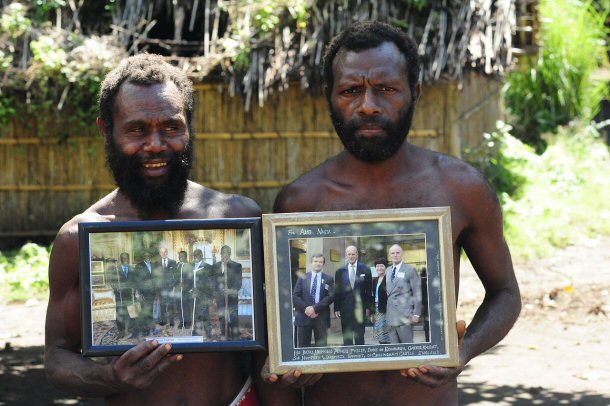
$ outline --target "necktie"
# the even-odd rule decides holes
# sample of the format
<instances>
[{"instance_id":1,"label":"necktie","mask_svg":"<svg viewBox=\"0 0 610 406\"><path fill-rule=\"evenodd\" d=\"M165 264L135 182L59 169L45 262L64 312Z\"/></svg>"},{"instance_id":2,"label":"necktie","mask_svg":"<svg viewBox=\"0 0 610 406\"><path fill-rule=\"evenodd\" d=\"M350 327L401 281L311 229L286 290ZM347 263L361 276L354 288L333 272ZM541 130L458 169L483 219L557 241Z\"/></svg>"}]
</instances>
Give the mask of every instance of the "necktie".
<instances>
[{"instance_id":1,"label":"necktie","mask_svg":"<svg viewBox=\"0 0 610 406\"><path fill-rule=\"evenodd\" d=\"M311 289L311 297L312 301L314 304L317 303L316 299L317 283L318 275L314 273L314 277Z\"/></svg>"},{"instance_id":2,"label":"necktie","mask_svg":"<svg viewBox=\"0 0 610 406\"><path fill-rule=\"evenodd\" d=\"M163 268L166 269L167 267L167 260L165 257L163 260Z\"/></svg>"},{"instance_id":3,"label":"necktie","mask_svg":"<svg viewBox=\"0 0 610 406\"><path fill-rule=\"evenodd\" d=\"M353 289L355 282L355 268L354 264L350 264L350 268L349 277L351 286Z\"/></svg>"},{"instance_id":4,"label":"necktie","mask_svg":"<svg viewBox=\"0 0 610 406\"><path fill-rule=\"evenodd\" d=\"M128 275L128 270L127 266L123 266L123 271L126 278Z\"/></svg>"},{"instance_id":5,"label":"necktie","mask_svg":"<svg viewBox=\"0 0 610 406\"><path fill-rule=\"evenodd\" d=\"M391 281L392 279L392 283L393 282L395 278L396 274L396 266L393 266Z\"/></svg>"}]
</instances>

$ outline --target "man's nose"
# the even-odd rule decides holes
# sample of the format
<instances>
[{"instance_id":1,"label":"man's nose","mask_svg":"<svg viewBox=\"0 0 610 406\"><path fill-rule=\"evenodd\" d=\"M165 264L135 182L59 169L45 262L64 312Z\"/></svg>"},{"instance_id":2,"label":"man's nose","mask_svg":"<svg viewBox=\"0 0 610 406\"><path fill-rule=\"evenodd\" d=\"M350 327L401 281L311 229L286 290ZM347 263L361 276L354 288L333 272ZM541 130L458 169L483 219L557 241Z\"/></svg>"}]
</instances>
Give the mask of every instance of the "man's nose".
<instances>
[{"instance_id":1,"label":"man's nose","mask_svg":"<svg viewBox=\"0 0 610 406\"><path fill-rule=\"evenodd\" d=\"M363 93L361 98L361 102L358 110L359 114L364 115L368 115L368 116L380 114L381 110L376 96L373 88L366 88Z\"/></svg>"},{"instance_id":2,"label":"man's nose","mask_svg":"<svg viewBox=\"0 0 610 406\"><path fill-rule=\"evenodd\" d=\"M166 148L165 138L161 132L155 129L153 129L149 135L145 148L146 152L156 153L165 150Z\"/></svg>"}]
</instances>

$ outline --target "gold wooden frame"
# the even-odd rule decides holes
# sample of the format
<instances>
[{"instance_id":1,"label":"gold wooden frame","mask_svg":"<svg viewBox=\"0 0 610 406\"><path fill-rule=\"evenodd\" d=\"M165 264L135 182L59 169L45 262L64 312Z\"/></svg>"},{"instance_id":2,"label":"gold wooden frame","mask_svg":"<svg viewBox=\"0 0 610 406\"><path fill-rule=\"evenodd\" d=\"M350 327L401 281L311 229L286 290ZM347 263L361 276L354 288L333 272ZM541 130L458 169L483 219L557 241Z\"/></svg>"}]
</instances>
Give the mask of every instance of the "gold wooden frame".
<instances>
[{"instance_id":1,"label":"gold wooden frame","mask_svg":"<svg viewBox=\"0 0 610 406\"><path fill-rule=\"evenodd\" d=\"M453 367L459 364L458 342L456 328L456 309L450 207L434 207L429 208L346 211L310 213L263 214L263 241L265 257L265 268L269 361L271 372L281 374L297 368L306 373L322 373L403 369L423 365ZM386 236L388 243L404 235L419 234L423 229L426 235L426 252L428 263L428 303L430 311L430 341L422 343L384 344L369 344L354 346L339 345L335 346L298 348L294 344L293 309L285 303L292 303L293 275L288 275L290 267L290 238L326 239L335 238L349 239ZM388 233L379 231L389 229Z\"/></svg>"}]
</instances>

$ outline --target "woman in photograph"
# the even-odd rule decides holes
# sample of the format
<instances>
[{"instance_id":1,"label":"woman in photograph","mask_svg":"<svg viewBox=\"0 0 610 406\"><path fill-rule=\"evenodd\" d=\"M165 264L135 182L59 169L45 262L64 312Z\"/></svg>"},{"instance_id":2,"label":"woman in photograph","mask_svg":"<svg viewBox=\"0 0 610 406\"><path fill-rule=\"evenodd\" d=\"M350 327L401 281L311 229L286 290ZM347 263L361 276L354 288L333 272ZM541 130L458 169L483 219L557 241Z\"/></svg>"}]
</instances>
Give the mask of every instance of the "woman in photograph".
<instances>
[{"instance_id":1,"label":"woman in photograph","mask_svg":"<svg viewBox=\"0 0 610 406\"><path fill-rule=\"evenodd\" d=\"M377 273L377 277L373 278L373 289L375 297L375 310L373 323L374 329L374 337L378 340L380 344L389 344L390 342L387 328L386 317L387 295L385 275L388 261L382 258L375 261L375 265Z\"/></svg>"}]
</instances>

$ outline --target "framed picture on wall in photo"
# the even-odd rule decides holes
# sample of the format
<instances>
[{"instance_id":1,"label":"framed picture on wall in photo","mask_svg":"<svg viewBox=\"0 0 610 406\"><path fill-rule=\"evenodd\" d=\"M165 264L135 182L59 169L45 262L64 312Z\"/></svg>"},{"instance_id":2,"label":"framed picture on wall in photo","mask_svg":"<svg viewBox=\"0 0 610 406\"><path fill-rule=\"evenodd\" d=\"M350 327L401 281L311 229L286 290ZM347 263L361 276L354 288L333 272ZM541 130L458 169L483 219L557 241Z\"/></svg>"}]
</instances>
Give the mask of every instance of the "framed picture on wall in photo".
<instances>
[{"instance_id":1,"label":"framed picture on wall in photo","mask_svg":"<svg viewBox=\"0 0 610 406\"><path fill-rule=\"evenodd\" d=\"M263 221L269 360L271 372L281 374L297 368L306 373L316 373L402 369L423 364L445 366L458 366L459 360L456 328L455 288L452 251L450 209L446 207L428 208L277 214L263 214Z\"/></svg>"},{"instance_id":2,"label":"framed picture on wall in photo","mask_svg":"<svg viewBox=\"0 0 610 406\"><path fill-rule=\"evenodd\" d=\"M142 341L155 340L161 343L172 343L172 352L194 352L263 349L265 341L262 279L263 275L262 259L261 218L120 222L79 223L83 333L82 350L85 356L119 355Z\"/></svg>"}]
</instances>

